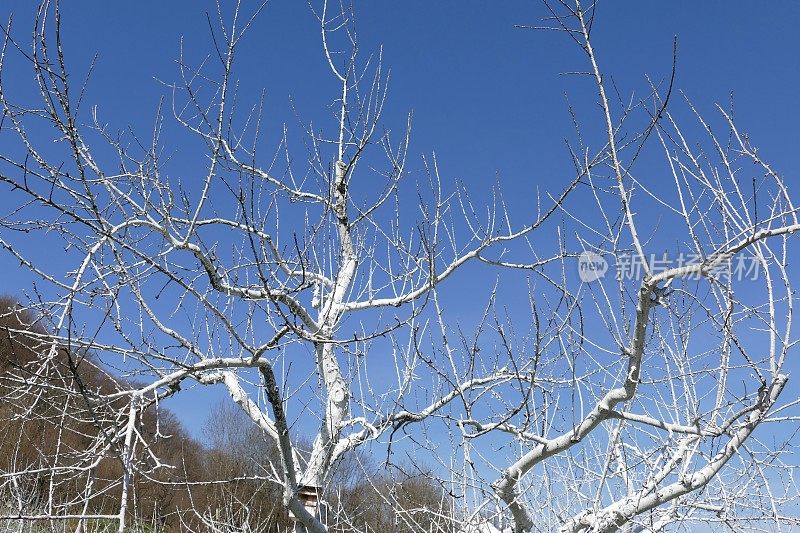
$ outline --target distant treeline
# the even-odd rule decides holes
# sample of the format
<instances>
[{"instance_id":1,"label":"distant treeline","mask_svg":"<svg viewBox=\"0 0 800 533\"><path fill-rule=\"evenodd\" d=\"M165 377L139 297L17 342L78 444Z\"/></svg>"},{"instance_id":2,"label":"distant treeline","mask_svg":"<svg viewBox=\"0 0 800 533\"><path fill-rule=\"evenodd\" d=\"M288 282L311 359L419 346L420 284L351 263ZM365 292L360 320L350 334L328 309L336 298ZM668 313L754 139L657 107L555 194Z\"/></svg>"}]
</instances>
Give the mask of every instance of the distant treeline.
<instances>
[{"instance_id":1,"label":"distant treeline","mask_svg":"<svg viewBox=\"0 0 800 533\"><path fill-rule=\"evenodd\" d=\"M127 423L128 396L115 394L124 382L96 363L90 351L70 348L63 340L56 342L38 316L22 308L14 298L0 296L0 516L21 516L29 518L0 520L0 530L29 531L105 531L113 526L107 519L41 519L53 515L113 515L119 513L124 465L122 426ZM283 493L277 447L231 403L219 405L209 413L205 443L190 436L173 413L154 404L143 407L135 430L141 438L132 459L128 508L130 530L154 532L189 531L214 531L285 532L293 526L281 503ZM324 489L329 531L389 532L452 531L452 501L443 489L415 465L391 469L362 453L345 456ZM298 449L310 448L300 440Z\"/></svg>"}]
</instances>

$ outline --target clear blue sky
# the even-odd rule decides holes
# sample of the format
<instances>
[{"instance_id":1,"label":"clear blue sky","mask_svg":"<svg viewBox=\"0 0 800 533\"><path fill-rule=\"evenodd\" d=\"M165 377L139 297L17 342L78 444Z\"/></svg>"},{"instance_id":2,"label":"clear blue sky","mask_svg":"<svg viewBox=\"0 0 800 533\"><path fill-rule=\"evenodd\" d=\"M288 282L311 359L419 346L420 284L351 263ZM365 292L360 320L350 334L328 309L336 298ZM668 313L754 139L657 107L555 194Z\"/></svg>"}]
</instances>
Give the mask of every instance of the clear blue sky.
<instances>
[{"instance_id":1,"label":"clear blue sky","mask_svg":"<svg viewBox=\"0 0 800 533\"><path fill-rule=\"evenodd\" d=\"M476 195L488 190L498 175L509 198L513 217L521 220L537 186L555 192L572 174L564 139L574 137L564 95L586 112L592 112L596 91L588 80L559 74L564 71L585 70L583 59L565 35L520 29L514 25L538 24L547 13L537 1L356 1L361 47L366 54L383 44L385 66L391 68L390 101L384 120L388 127L403 128L406 113L414 112L411 167L421 170L421 154L437 153L444 179L462 179ZM678 38L677 88L685 91L704 113L712 113L715 101L726 105L733 93L738 124L751 136L763 155L792 183L800 173L797 155L800 145L800 33L796 32L800 2L648 2L615 0L601 3L595 29L595 46L606 74L612 76L624 97L646 95L645 73L658 82L666 78L671 70L673 35ZM176 59L181 37L190 55L197 59L212 51L205 11L215 14L214 3L204 0L142 0L135 2L72 0L64 2L64 27L68 61L76 78L82 77L93 55L99 53L86 102L98 105L102 118L119 130L129 126L147 138L158 99L170 94L160 82L177 80ZM243 94L255 101L261 88L267 89L267 125L275 141L284 123L296 128L297 121L288 104L291 98L302 120L325 121L336 90L321 53L318 27L305 2L296 0L271 0L244 43L236 61ZM28 41L34 8L32 0L2 0L0 17L14 13L15 34ZM17 293L25 288L26 277L2 255L3 292ZM30 88L29 70L16 68L6 82L12 90ZM174 164L189 169L204 163L190 150L178 150ZM194 431L206 417L205 412L182 414ZM0 208L6 211L5 191L0 189Z\"/></svg>"},{"instance_id":2,"label":"clear blue sky","mask_svg":"<svg viewBox=\"0 0 800 533\"><path fill-rule=\"evenodd\" d=\"M564 139L572 134L563 94L570 93L573 103L594 94L588 81L557 75L562 71L585 69L582 59L565 36L514 28L514 24L538 24L546 12L538 1L356 1L363 51L373 51L382 43L386 65L393 70L387 125L401 127L404 113L414 111L415 123L412 154L438 152L446 174L470 181L485 179L499 172L511 186L519 180L558 180L565 164ZM644 95L644 74L660 80L669 73L673 34L678 36L679 56L676 85L710 113L712 102L724 102L734 93L738 120L777 167L792 175L800 129L800 105L796 93L800 74L800 36L794 27L800 13L797 2L645 2L614 0L600 4L594 39L605 71L614 77L624 95ZM115 2L74 0L64 3L64 21L70 62L81 75L93 53L99 53L99 63L93 75L91 102L96 102L112 124L122 127L130 123L148 129L153 108L165 90L153 77L172 82L178 76L174 65L180 37L196 58L212 51L205 12L215 13L214 2L202 0ZM277 129L282 122L296 123L287 103L291 95L303 119L319 118L336 92L324 65L316 24L303 0L271 0L240 52L237 71L253 98L260 88L267 89L268 111ZM34 3L30 0L3 0L0 17L14 11L16 29L28 35Z\"/></svg>"}]
</instances>

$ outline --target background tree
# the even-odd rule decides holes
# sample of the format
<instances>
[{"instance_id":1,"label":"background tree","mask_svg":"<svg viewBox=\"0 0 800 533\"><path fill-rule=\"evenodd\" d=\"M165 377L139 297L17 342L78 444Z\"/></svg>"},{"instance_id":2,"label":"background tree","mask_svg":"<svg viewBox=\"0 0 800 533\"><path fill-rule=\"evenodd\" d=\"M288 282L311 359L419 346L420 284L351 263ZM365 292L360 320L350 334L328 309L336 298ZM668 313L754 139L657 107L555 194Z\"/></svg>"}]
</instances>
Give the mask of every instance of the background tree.
<instances>
[{"instance_id":1,"label":"background tree","mask_svg":"<svg viewBox=\"0 0 800 533\"><path fill-rule=\"evenodd\" d=\"M0 344L0 387L4 401L0 416L0 433L3 437L0 447L0 464L4 473L0 488L4 516L14 516L18 531L54 531L84 529L80 517L107 515L118 504L120 496L119 480L121 471L117 448L110 445L105 454L99 454L95 448L116 427L115 410L120 406L89 401L90 397L112 394L119 389L118 384L93 364L89 354L74 354L61 347L49 365L42 365L43 356L53 344L42 322L10 298L4 296L0 301L0 321L4 337ZM133 482L140 512L162 526L180 507L180 491L166 490L158 482L166 480L151 458L157 455L161 459L186 466L197 472L198 449L170 414L149 412L142 416L137 431L151 443L151 457L141 465L140 475ZM51 523L48 517L61 514L61 519Z\"/></svg>"}]
</instances>

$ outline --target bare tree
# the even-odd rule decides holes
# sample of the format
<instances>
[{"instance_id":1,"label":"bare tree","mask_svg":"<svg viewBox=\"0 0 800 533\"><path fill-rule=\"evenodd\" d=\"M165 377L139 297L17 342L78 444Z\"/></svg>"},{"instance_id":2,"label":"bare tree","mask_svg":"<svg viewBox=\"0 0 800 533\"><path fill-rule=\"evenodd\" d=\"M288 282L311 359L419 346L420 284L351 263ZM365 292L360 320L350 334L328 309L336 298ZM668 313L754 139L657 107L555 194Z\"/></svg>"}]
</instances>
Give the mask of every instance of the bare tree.
<instances>
[{"instance_id":1,"label":"bare tree","mask_svg":"<svg viewBox=\"0 0 800 533\"><path fill-rule=\"evenodd\" d=\"M595 6L548 4L555 27L576 42L597 90L603 136L594 143L577 134L573 175L530 209L527 223L515 227L498 190L479 210L464 189L442 183L435 158L424 159L427 182L411 205L405 175L411 119L398 135L380 124L388 90L380 53L361 57L351 10L322 1L313 11L319 22L322 50L338 90L329 124L305 127L306 159L297 156L287 127L277 150L261 146L261 100L247 102L238 91L234 57L263 6L218 5L212 54L197 65L181 53L178 81L171 85L171 113L190 141L205 148L205 172L187 184L172 178L166 150L177 141L161 139L164 110L159 108L149 141L116 132L84 104L84 90L73 85L62 44L59 3L44 0L38 8L31 50L16 42L10 22L5 28L0 73L8 55L18 51L31 67L41 103L24 106L0 83L3 116L0 178L24 201L0 221L0 246L40 279L26 307L48 324L36 337L45 347L18 385L35 402L51 397L38 391L68 390L97 430L91 443L68 452L56 448L49 465L4 465L3 484L36 472L70 472L92 487L97 462L111 456L119 467L102 480L103 492L116 498L115 508L96 507L94 489L64 500L52 490L38 497L35 510L11 508L4 518L22 521L77 521L77 530L107 518L121 531L143 525L134 479L182 468L163 461L142 423L146 413L190 383L222 387L269 442L254 479L281 489L282 507L297 518L297 531L325 532L325 517L304 507L301 494L326 494L341 459L371 441L384 443L388 460L408 454L414 473L394 487L390 476L367 479L396 518L414 531L455 531L509 512L514 530L639 531L721 523L737 529L796 523L784 510L797 492L784 462L792 436L780 432L769 442L752 435L768 421L792 419L784 400L787 355L794 348L789 236L800 227L787 187L722 108L723 138L688 104L700 127L683 130L668 104L673 97L672 81L653 83L651 97L634 105L614 102L590 38ZM511 276L488 295L478 329L469 336L450 319L441 286L471 261ZM114 378L113 388L56 385L48 377L65 355L89 354L82 363ZM525 284L514 271L529 271L530 316L511 318L500 298L504 283ZM58 253L62 271L33 254L24 236L35 234ZM440 453L438 466L417 464L420 454L449 444L464 460ZM296 446L298 432L313 419L317 432L307 454ZM634 164L652 153L651 145L663 149L663 168L642 170ZM207 530L231 531L235 525L195 509ZM349 527L346 501L334 498L338 531ZM602 278L609 258L638 269ZM706 135L706 149L686 137L697 128ZM670 220L669 235L658 233L665 222L642 214L650 211ZM575 112L576 124L593 119ZM415 488L415 474L428 481Z\"/></svg>"},{"instance_id":2,"label":"bare tree","mask_svg":"<svg viewBox=\"0 0 800 533\"><path fill-rule=\"evenodd\" d=\"M409 210L399 208L411 120L396 139L378 127L387 93L380 53L361 62L351 12L323 3L317 12L323 51L339 91L329 134L308 126L308 165L298 169L285 137L280 150L286 158L260 157L260 103L240 113L233 69L235 53L263 4L246 15L238 2L227 20L221 5L211 61L196 66L179 56L179 81L171 87L173 118L207 149L207 171L189 187L167 177L159 109L150 143L122 138L102 121L95 109L85 114L82 90L72 87L62 44L59 4L45 0L38 9L32 50L25 53L6 28L3 55L17 49L29 60L42 99L39 107L20 106L1 88L5 138L15 136L18 148L0 156L6 168L0 179L27 198L19 210L3 219L3 247L50 286L38 289L30 307L51 321L51 347L39 365L53 365L58 349L96 353L95 364L137 379L138 385L119 384L117 392L80 391L87 405L114 405L116 418L78 462L115 453L121 464L118 511L112 514L122 532L133 514L130 479L152 463L162 466L138 427L143 412L179 391L184 381L225 386L232 399L281 450L272 478L283 486L283 503L309 531L325 531L325 526L305 509L298 497L299 490L321 491L334 464L345 453L402 425L429 417L467 390L515 378L512 371L498 371L449 386L421 411L406 409L407 398L417 399L415 377L424 365L413 349L421 313L433 289L470 261L486 260L493 247L534 233L580 180L578 174L551 203L518 229L508 224L499 195L484 218L472 212L465 192L445 195L434 159L428 163L429 198L412 209L424 217L411 226L403 223ZM42 231L66 250L59 260L75 265L57 273L32 260L13 233ZM289 434L293 409L319 420L317 436L306 461L294 448ZM80 516L88 511L48 498L44 512L26 519ZM394 365L397 376L379 388L371 387L369 365ZM42 148L30 131L43 123L51 128L57 148ZM305 359L287 381L282 369L299 356ZM33 374L28 387L47 387L41 371ZM362 316L355 330L342 328L349 316ZM382 156L385 170L376 166Z\"/></svg>"},{"instance_id":3,"label":"bare tree","mask_svg":"<svg viewBox=\"0 0 800 533\"><path fill-rule=\"evenodd\" d=\"M496 311L487 313L499 358L517 362L518 384L493 389L494 394L471 400L455 422L464 441L464 491L474 490L473 509L493 509L488 486L509 507L514 531L652 531L726 527L732 530L793 529L797 524L794 443L796 427L787 428L797 398L784 399L790 355L799 345L792 332L796 274L790 260L798 252L790 236L800 229L796 209L783 178L760 157L747 136L735 126L731 113L720 107L721 126L713 127L684 96L684 106L695 126L679 127L678 118L667 106L673 93L677 48L671 76L661 83L651 83L652 93L642 101L615 102L590 38L597 4L545 3L552 16L539 29L561 31L576 43L588 68L578 70L595 84L604 136L594 146L581 135L581 125L592 131L591 118L577 114L577 143L570 148L586 188L580 211L561 202L566 220L561 246L565 257L578 256L578 264L535 269L540 281L531 288L531 320L520 326ZM478 439L505 432L516 450L504 463L487 454ZM650 140L663 151L662 168L635 163L652 151ZM611 259L616 259L616 276L603 277ZM687 137L697 131L706 139L698 142ZM477 339L463 349L478 350ZM457 349L445 340L445 350Z\"/></svg>"}]
</instances>

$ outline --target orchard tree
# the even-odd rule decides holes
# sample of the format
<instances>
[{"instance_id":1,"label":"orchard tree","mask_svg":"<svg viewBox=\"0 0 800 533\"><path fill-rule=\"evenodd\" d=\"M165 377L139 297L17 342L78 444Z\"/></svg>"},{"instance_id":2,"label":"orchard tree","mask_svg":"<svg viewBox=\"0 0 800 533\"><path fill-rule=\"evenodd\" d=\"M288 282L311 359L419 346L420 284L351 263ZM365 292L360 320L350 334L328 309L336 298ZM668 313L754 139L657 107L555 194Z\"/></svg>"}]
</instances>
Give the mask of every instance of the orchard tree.
<instances>
[{"instance_id":1,"label":"orchard tree","mask_svg":"<svg viewBox=\"0 0 800 533\"><path fill-rule=\"evenodd\" d=\"M1 91L4 146L15 136L17 146L1 156L5 167L1 179L26 198L18 210L3 219L3 248L48 284L29 306L51 322L51 346L26 381L26 387L48 387L46 365L53 364L60 349L94 353L94 364L137 380L113 393L82 392L87 403L118 406L116 425L98 435L98 442L73 460L72 468L87 471L94 458L116 453L121 463L119 512L110 515L124 531L135 512L130 478L153 462L161 466L137 425L144 411L180 391L185 381L226 387L231 398L280 449L280 461L272 471L283 487L283 504L308 531L325 531L325 526L303 506L298 494L303 490L320 491L341 455L404 425L435 414L467 390L519 378L511 368L450 383L420 411L404 405L419 398L415 381L423 360L414 352L419 316L435 289L470 261L490 261L493 248L534 233L556 210L580 179L582 171L564 186L563 192L521 227L507 226L499 197L484 220L469 211L469 197L444 195L434 160L429 163L430 198L414 208L424 216L413 225L402 223L409 212L398 207L405 170L410 121L396 138L379 126L388 90L379 54L361 62L351 11L323 3L315 10L331 75L340 88L330 129L308 129L308 159L299 168L284 141L285 158L261 157L259 105L241 114L233 60L263 3L245 15L243 5L219 6L219 27L213 31L214 61L197 65L179 57L179 81L173 86L172 117L206 149L207 169L187 185L167 176L159 109L150 143L130 142L104 123L95 108L86 113L81 88L72 86L64 49L59 3L44 1L37 11L32 49L24 53L8 24L4 52L21 51L31 67L42 100L37 107L18 106L4 87ZM52 273L51 264L35 262L15 235L31 235L42 231L43 242L60 241L59 263L73 263L68 272ZM293 448L289 421L293 407L318 419L318 430L307 458ZM311 369L298 383L312 380L313 397L295 398L298 384L285 382L276 369L300 356ZM19 519L80 518L80 503L56 501L51 495L41 512L17 515ZM368 365L395 365L396 379L378 390L371 387ZM49 126L56 151L30 132ZM347 317L362 315L357 331L342 328ZM385 161L383 170L376 166L380 155ZM385 182L375 188L376 176Z\"/></svg>"},{"instance_id":2,"label":"orchard tree","mask_svg":"<svg viewBox=\"0 0 800 533\"><path fill-rule=\"evenodd\" d=\"M606 134L591 144L580 132L591 129L592 116L574 111L577 141L569 147L583 187L560 205L566 219L561 268L529 264L539 281L530 295L531 317L511 320L498 313L488 314L498 352L514 362L519 382L494 386L492 395L472 396L455 421L468 457L461 477L466 487L492 487L475 491L473 502L489 502L492 492L508 506L513 531L644 531L717 529L744 530L786 530L796 528L796 396L786 398L791 356L799 344L793 333L797 246L792 236L800 227L788 185L735 124L731 112L718 106L719 122L708 121L685 96L682 111L671 111L678 52L674 42L672 73L659 83L651 82L648 99L624 101L605 75L590 38L597 7L576 2L544 3L552 16L539 29L560 31L576 43L584 66L572 72L589 79L596 89L597 121ZM507 433L507 443L518 452L505 460L481 452L480 439ZM660 166L637 164L653 143L663 156ZM677 119L683 113L693 124L682 128ZM445 352L458 349L445 340ZM578 255L577 265L567 260Z\"/></svg>"},{"instance_id":3,"label":"orchard tree","mask_svg":"<svg viewBox=\"0 0 800 533\"><path fill-rule=\"evenodd\" d=\"M302 495L325 497L341 461L363 446L381 449L389 463L396 454L431 450L441 464L410 466L429 479L420 490L376 476L370 482L399 526L418 531L454 531L503 517L514 530L635 531L723 524L737 530L794 524L791 434L776 431L763 441L754 434L771 421L792 419L785 395L793 338L792 235L800 226L787 186L720 107L722 129L713 129L688 100L674 113L676 51L670 77L652 84L648 99L625 101L610 88L590 39L596 5L545 4L555 28L573 40L586 66L576 70L594 85L598 107L572 114L579 131L571 148L574 170L546 197L531 200L522 225L515 224L498 189L481 208L464 189L441 179L435 158L424 158L424 186L406 178L411 118L396 131L381 123L389 85L380 52L362 57L352 10L342 3L312 3L330 76L337 86L329 122L305 127L305 152L296 150L287 127L277 147L264 147L262 101L240 93L235 59L265 4L219 2L207 61L180 52L167 104L158 109L149 141L109 126L68 67L59 3L44 0L37 11L31 48L22 45L10 21L5 27L0 77L0 181L10 185L18 206L0 220L0 246L38 279L24 310L48 326L24 333L42 341L37 360L15 370L19 389L42 402L55 387L50 369L71 354L115 382L115 387L72 391L98 430L91 445L53 450L50 464L11 466L2 473L3 489L37 475L52 487L67 471L82 492L66 499L52 489L5 514L17 523L76 524L79 531L112 519L120 532L145 526L133 479L185 467L162 460L154 441L168 437L140 429L147 412L191 385L224 387L231 399L269 442L258 476L281 487L281 505L295 517L297 531L327 532L328 516L303 504ZM470 335L450 317L447 289L472 262L499 279L481 305L484 315ZM6 87L12 53L28 66L40 99L33 105ZM181 143L203 150L203 173L177 180L168 153ZM507 284L528 295L530 314L512 316L502 298ZM196 510L207 530L245 529L234 517ZM104 457L116 457L119 475L96 484L95 466ZM118 499L114 512L98 511L94 500L112 492ZM184 137L162 139L167 119L180 124ZM297 433L312 424L316 435L307 450ZM681 129L677 121L687 108L699 126ZM337 531L358 523L337 515ZM650 166L657 147L664 153L657 168ZM341 502L327 511L345 515L348 506ZM700 131L705 145L687 137Z\"/></svg>"}]
</instances>

